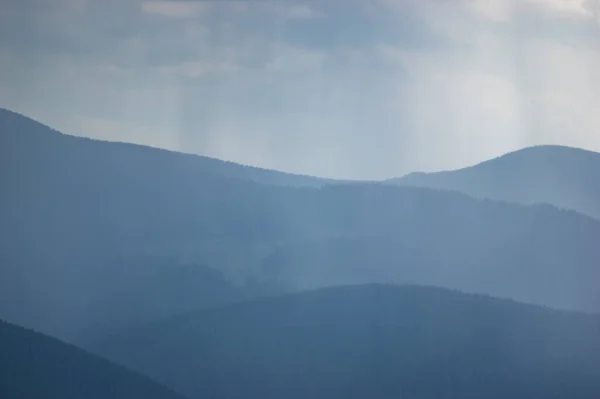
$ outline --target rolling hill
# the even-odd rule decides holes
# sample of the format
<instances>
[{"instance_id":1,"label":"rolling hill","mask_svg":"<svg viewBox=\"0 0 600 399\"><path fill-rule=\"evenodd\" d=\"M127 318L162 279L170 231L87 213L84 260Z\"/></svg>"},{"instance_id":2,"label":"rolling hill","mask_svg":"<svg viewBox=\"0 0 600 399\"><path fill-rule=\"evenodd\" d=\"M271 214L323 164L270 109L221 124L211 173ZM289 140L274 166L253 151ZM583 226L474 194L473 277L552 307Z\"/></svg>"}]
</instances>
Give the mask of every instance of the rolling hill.
<instances>
[{"instance_id":1,"label":"rolling hill","mask_svg":"<svg viewBox=\"0 0 600 399\"><path fill-rule=\"evenodd\" d=\"M58 398L65 399L183 399L183 397L145 377L75 347L35 332L0 321L0 397L6 399L15 399L19 398L36 399Z\"/></svg>"},{"instance_id":2,"label":"rolling hill","mask_svg":"<svg viewBox=\"0 0 600 399\"><path fill-rule=\"evenodd\" d=\"M374 184L369 186L328 186L298 204L295 210L310 210L302 219L314 226L321 226L339 232L328 236L301 238L275 248L262 263L267 272L289 289L303 289L341 284L358 284L368 282L414 283L439 286L502 297L558 308L600 312L600 293L595 285L600 277L599 258L600 222L574 212L562 211L550 206L522 206L491 201L476 200L457 193L405 187L394 187Z\"/></svg>"},{"instance_id":3,"label":"rolling hill","mask_svg":"<svg viewBox=\"0 0 600 399\"><path fill-rule=\"evenodd\" d=\"M55 337L78 344L138 323L145 323L182 312L245 299L254 296L251 287L236 286L223 277L222 273L208 267L192 264L184 264L166 259L142 257L104 263L91 259L74 264L59 264L39 261L35 264L3 263L0 272L0 308L3 318L10 322L33 327Z\"/></svg>"},{"instance_id":4,"label":"rolling hill","mask_svg":"<svg viewBox=\"0 0 600 399\"><path fill-rule=\"evenodd\" d=\"M368 285L330 288L249 302L203 311L189 313L122 333L96 345L94 351L143 373L192 398L216 397L225 399L246 397L275 398L441 398L595 398L600 395L600 317L551 310L514 302L426 287Z\"/></svg>"},{"instance_id":5,"label":"rolling hill","mask_svg":"<svg viewBox=\"0 0 600 399\"><path fill-rule=\"evenodd\" d=\"M1 120L0 226L0 318L79 344L107 332L194 309L285 290L290 291L331 285L376 282L414 283L441 286L567 309L600 311L600 265L600 222L583 215L546 206L525 206L477 199L455 192L372 183L325 185L321 187L298 187L264 184L208 171L193 161L196 157L130 145L94 141L62 135L17 115L4 113Z\"/></svg>"},{"instance_id":6,"label":"rolling hill","mask_svg":"<svg viewBox=\"0 0 600 399\"><path fill-rule=\"evenodd\" d=\"M593 152L575 148L556 146L539 146L523 149L477 165L459 170L434 173L413 173L401 178L389 180L388 183L459 191L480 198L486 198L526 204L547 203L563 208L575 210L600 219L600 185L597 180L600 173L600 154Z\"/></svg>"},{"instance_id":7,"label":"rolling hill","mask_svg":"<svg viewBox=\"0 0 600 399\"><path fill-rule=\"evenodd\" d=\"M18 113L0 108L0 149L1 159L9 165L19 158L49 162L53 163L56 168L68 168L71 162L99 163L100 166L112 165L113 168L153 175L160 174L162 170L175 174L187 175L191 174L189 182L193 181L194 176L209 175L250 181L263 184L298 187L318 187L334 180L302 175L287 173L243 165L204 156L174 152L156 148L126 143L101 141L80 137L65 135L45 125ZM37 172L33 169L40 165L33 161L30 167L18 172ZM21 175L14 175L16 180Z\"/></svg>"}]
</instances>

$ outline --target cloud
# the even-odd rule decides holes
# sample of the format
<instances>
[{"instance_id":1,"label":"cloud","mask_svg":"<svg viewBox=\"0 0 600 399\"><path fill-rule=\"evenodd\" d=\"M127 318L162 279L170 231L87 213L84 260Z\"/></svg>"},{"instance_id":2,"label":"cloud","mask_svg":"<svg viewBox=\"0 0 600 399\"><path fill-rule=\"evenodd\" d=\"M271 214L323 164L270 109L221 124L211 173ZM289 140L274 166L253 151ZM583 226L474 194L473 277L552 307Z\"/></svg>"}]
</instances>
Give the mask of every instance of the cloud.
<instances>
[{"instance_id":1,"label":"cloud","mask_svg":"<svg viewBox=\"0 0 600 399\"><path fill-rule=\"evenodd\" d=\"M591 18L590 8L595 4L596 0L469 0L466 4L474 10L491 19L500 22L504 22L509 21L520 13L526 12L545 13L545 17L551 16L555 18Z\"/></svg>"},{"instance_id":2,"label":"cloud","mask_svg":"<svg viewBox=\"0 0 600 399\"><path fill-rule=\"evenodd\" d=\"M145 13L159 15L170 18L196 18L206 12L209 8L209 4L204 2L171 1L162 1L143 1L141 5L141 10Z\"/></svg>"},{"instance_id":3,"label":"cloud","mask_svg":"<svg viewBox=\"0 0 600 399\"><path fill-rule=\"evenodd\" d=\"M305 5L300 4L298 5L294 5L289 8L288 14L288 18L293 19L305 19L322 18L324 15L319 12L315 11L311 6Z\"/></svg>"},{"instance_id":4,"label":"cloud","mask_svg":"<svg viewBox=\"0 0 600 399\"><path fill-rule=\"evenodd\" d=\"M67 132L178 149L266 167L333 177L382 178L414 171L461 167L523 146L546 143L573 145L600 150L600 120L596 111L600 106L600 34L597 0L439 0L257 1L111 0L96 2L81 0L8 0L0 11L0 105L35 116Z\"/></svg>"}]
</instances>

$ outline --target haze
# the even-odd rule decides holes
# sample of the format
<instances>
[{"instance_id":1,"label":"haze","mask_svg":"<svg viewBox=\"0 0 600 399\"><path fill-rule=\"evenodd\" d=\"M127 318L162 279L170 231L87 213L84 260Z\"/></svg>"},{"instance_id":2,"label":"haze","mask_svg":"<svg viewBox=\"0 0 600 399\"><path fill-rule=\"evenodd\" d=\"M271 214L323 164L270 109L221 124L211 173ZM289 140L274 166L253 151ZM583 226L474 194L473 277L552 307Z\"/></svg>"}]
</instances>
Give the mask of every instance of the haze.
<instances>
[{"instance_id":1,"label":"haze","mask_svg":"<svg viewBox=\"0 0 600 399\"><path fill-rule=\"evenodd\" d=\"M116 141L123 141L200 154L267 168L333 178L376 179L392 177L419 170L430 171L462 167L527 146L539 144L560 144L600 151L600 97L600 51L599 2L595 0L439 0L265 1L3 0L0 13L0 106L27 114L66 133Z\"/></svg>"},{"instance_id":2,"label":"haze","mask_svg":"<svg viewBox=\"0 0 600 399\"><path fill-rule=\"evenodd\" d=\"M600 115L600 0L0 0L0 398L51 399L364 399L600 399Z\"/></svg>"}]
</instances>

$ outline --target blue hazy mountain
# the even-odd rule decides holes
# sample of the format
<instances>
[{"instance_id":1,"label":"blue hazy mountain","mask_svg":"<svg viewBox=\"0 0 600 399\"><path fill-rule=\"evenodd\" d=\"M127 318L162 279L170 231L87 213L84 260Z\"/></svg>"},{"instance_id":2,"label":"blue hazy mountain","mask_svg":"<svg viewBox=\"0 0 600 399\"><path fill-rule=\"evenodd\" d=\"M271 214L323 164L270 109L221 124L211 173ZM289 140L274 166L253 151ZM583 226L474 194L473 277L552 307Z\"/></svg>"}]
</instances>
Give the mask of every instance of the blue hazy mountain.
<instances>
[{"instance_id":1,"label":"blue hazy mountain","mask_svg":"<svg viewBox=\"0 0 600 399\"><path fill-rule=\"evenodd\" d=\"M47 336L0 321L0 397L4 399L45 399L49 398L72 399L183 399L183 397L145 377L78 348Z\"/></svg>"},{"instance_id":2,"label":"blue hazy mountain","mask_svg":"<svg viewBox=\"0 0 600 399\"><path fill-rule=\"evenodd\" d=\"M293 187L289 185L264 184L215 172L197 161L197 157L131 145L95 141L63 135L21 116L5 112L0 115L0 188L0 315L3 319L75 342L131 325L194 309L265 294L341 284L376 282L415 283L442 286L568 309L600 311L600 267L600 222L583 215L549 206L527 206L477 199L455 192L373 183L324 185L320 187Z\"/></svg>"},{"instance_id":3,"label":"blue hazy mountain","mask_svg":"<svg viewBox=\"0 0 600 399\"><path fill-rule=\"evenodd\" d=\"M90 165L97 163L99 167L111 165L115 168L138 173L158 174L160 170L167 170L163 173L174 173L191 174L189 183L193 181L194 176L210 175L251 181L264 184L305 187L317 187L333 180L281 172L243 165L208 157L181 153L150 147L126 143L108 142L66 135L36 121L15 112L0 108L0 151L4 165L10 165L18 157L43 160L55 163L56 168L70 169L71 162L84 160ZM17 181L26 173L35 172L36 163L34 162L25 170L11 171L11 177Z\"/></svg>"},{"instance_id":4,"label":"blue hazy mountain","mask_svg":"<svg viewBox=\"0 0 600 399\"><path fill-rule=\"evenodd\" d=\"M401 178L387 181L396 184L443 189L456 190L480 198L486 198L526 204L546 203L581 212L600 219L600 187L598 176L600 176L600 154L593 152L575 148L556 146L538 146L524 149L463 169L434 173L413 173Z\"/></svg>"},{"instance_id":5,"label":"blue hazy mountain","mask_svg":"<svg viewBox=\"0 0 600 399\"><path fill-rule=\"evenodd\" d=\"M260 300L186 314L124 332L97 344L94 351L151 377L192 398L374 398L491 398L536 399L561 398L596 399L600 394L600 317L552 310L482 296L468 295L443 289L411 286L364 285L332 288Z\"/></svg>"}]
</instances>

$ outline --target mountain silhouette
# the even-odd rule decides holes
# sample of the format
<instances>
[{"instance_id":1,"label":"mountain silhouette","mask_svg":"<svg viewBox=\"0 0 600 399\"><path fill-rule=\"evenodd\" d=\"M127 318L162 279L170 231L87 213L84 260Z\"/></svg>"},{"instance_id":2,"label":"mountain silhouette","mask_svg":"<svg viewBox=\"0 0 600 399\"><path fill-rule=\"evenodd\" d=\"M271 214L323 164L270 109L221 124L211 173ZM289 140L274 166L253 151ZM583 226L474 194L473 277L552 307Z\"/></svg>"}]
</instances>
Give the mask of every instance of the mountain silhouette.
<instances>
[{"instance_id":1,"label":"mountain silhouette","mask_svg":"<svg viewBox=\"0 0 600 399\"><path fill-rule=\"evenodd\" d=\"M600 267L600 222L584 215L547 206L527 206L477 199L455 192L374 183L328 184L318 187L297 187L258 183L248 179L228 177L196 162L197 157L131 145L95 141L59 134L26 118L4 112L1 125L0 228L0 318L78 344L113 331L190 310L282 291L293 291L332 285L386 282L436 285L566 309L600 311Z\"/></svg>"},{"instance_id":2,"label":"mountain silhouette","mask_svg":"<svg viewBox=\"0 0 600 399\"><path fill-rule=\"evenodd\" d=\"M192 398L218 397L223 399L244 397L277 398L494 398L597 398L600 394L600 317L557 311L482 296L468 295L443 289L411 286L365 285L331 288L250 302L182 315L125 332L97 344L93 350L111 359L146 374Z\"/></svg>"},{"instance_id":3,"label":"mountain silhouette","mask_svg":"<svg viewBox=\"0 0 600 399\"><path fill-rule=\"evenodd\" d=\"M575 210L600 219L600 185L597 180L600 173L600 154L582 149L549 145L526 148L464 169L434 173L413 173L406 176L388 181L397 184L443 189L456 190L480 198L486 198L526 204L547 203L563 208Z\"/></svg>"},{"instance_id":4,"label":"mountain silhouette","mask_svg":"<svg viewBox=\"0 0 600 399\"><path fill-rule=\"evenodd\" d=\"M600 312L600 294L595 285L600 277L598 241L600 237L600 222L575 212L562 211L550 206L523 206L486 200L478 200L454 192L373 184L361 186L327 186L298 202L294 209L303 215L302 220L311 226L322 226L317 230L335 232L327 236L316 235L277 247L263 262L263 267L275 278L292 289L304 289L332 285L377 282L414 283L439 286L502 297L559 308Z\"/></svg>"},{"instance_id":5,"label":"mountain silhouette","mask_svg":"<svg viewBox=\"0 0 600 399\"><path fill-rule=\"evenodd\" d=\"M99 167L109 165L127 171L132 168L137 173L159 174L161 170L168 170L163 173L181 173L192 172L197 175L210 175L252 181L257 183L286 186L317 187L334 180L276 171L244 165L203 156L176 152L135 144L94 140L87 138L66 135L32 119L12 111L0 108L0 153L7 166L14 162L16 158L24 156L26 160L55 163L57 168L62 167L68 168L68 162L85 160L87 164L99 163ZM12 178L18 179L26 172L35 172L34 168L40 165L33 162L28 169L11 171ZM194 176L189 176L192 182Z\"/></svg>"},{"instance_id":6,"label":"mountain silhouette","mask_svg":"<svg viewBox=\"0 0 600 399\"><path fill-rule=\"evenodd\" d=\"M26 329L0 321L0 397L7 399L19 398L36 399L56 398L67 399L103 399L107 398L118 399L183 399L181 396L149 379L71 345Z\"/></svg>"}]
</instances>

